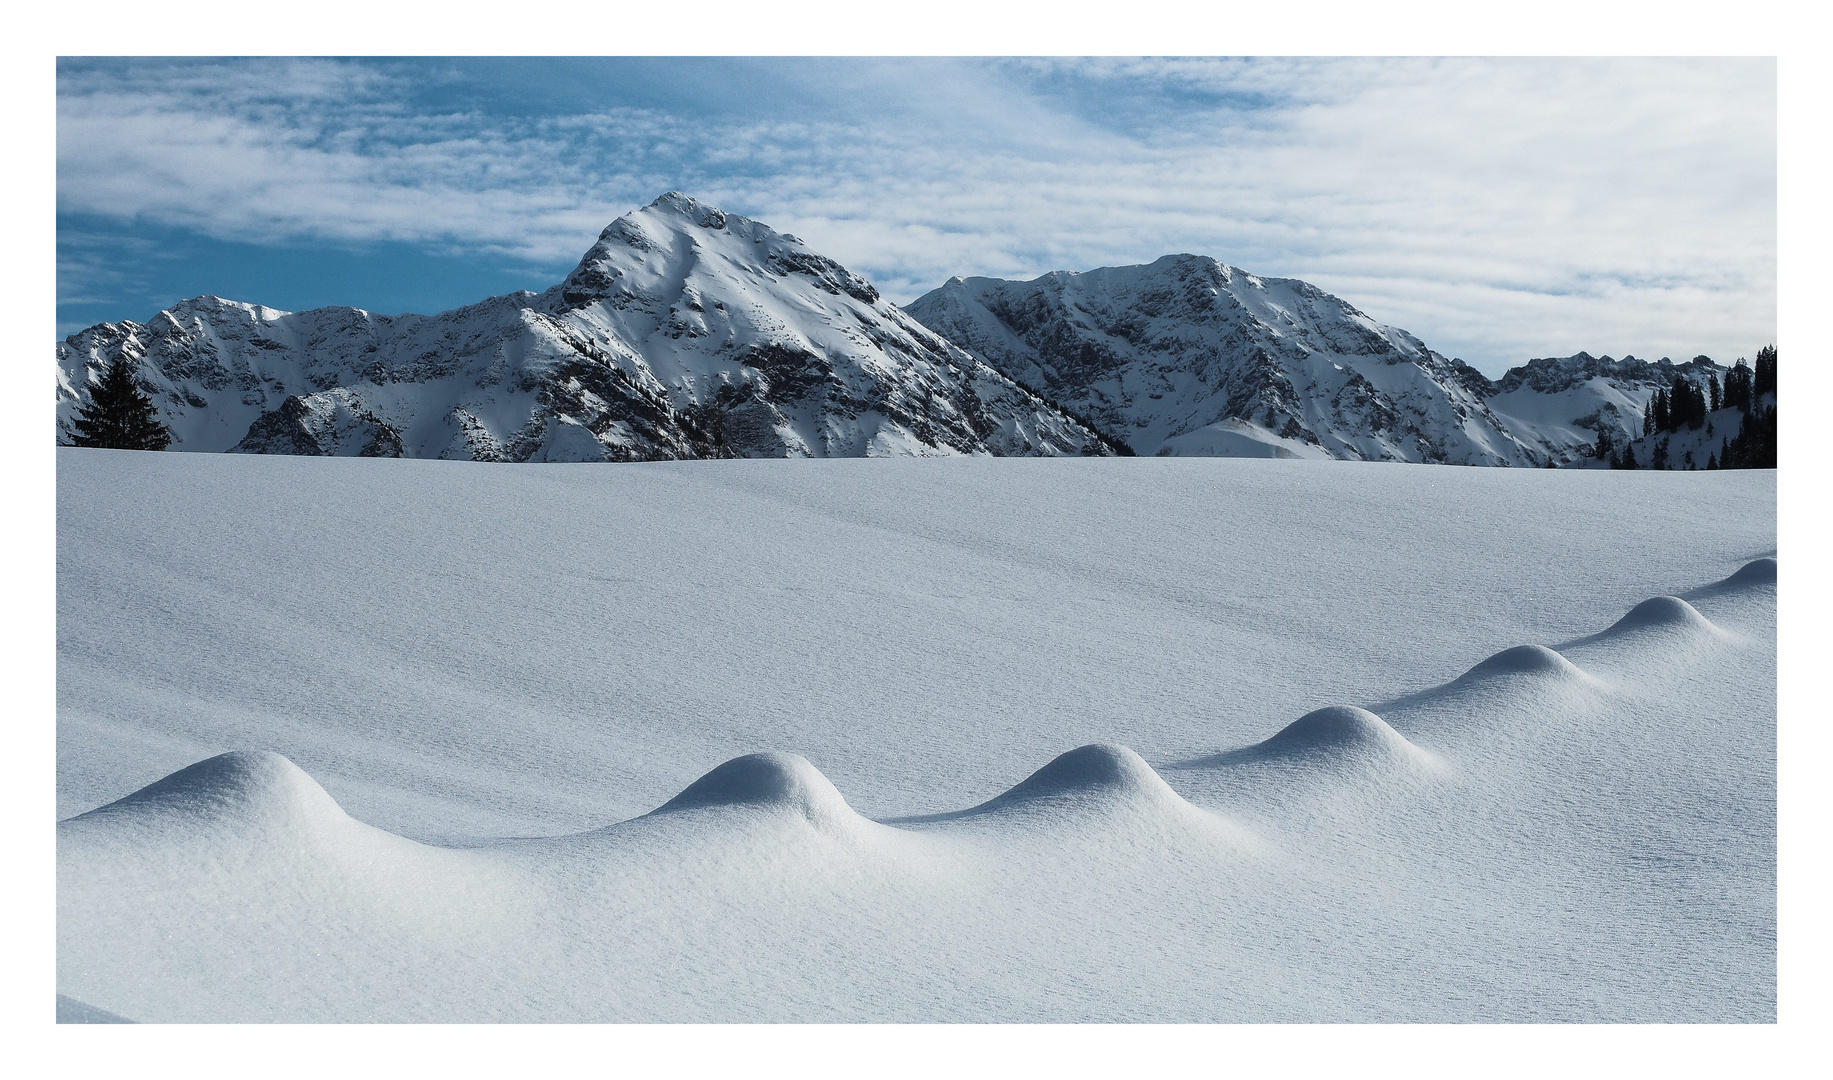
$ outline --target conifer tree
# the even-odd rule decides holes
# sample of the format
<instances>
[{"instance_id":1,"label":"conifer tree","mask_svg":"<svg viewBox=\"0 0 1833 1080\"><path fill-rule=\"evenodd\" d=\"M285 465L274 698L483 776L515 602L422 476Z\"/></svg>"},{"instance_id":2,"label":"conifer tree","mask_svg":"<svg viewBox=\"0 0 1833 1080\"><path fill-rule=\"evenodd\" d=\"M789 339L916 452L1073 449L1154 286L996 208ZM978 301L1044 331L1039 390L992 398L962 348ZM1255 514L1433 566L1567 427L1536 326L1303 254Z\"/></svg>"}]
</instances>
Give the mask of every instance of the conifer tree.
<instances>
[{"instance_id":1,"label":"conifer tree","mask_svg":"<svg viewBox=\"0 0 1833 1080\"><path fill-rule=\"evenodd\" d=\"M1655 444L1652 452L1650 468L1657 470L1665 470L1669 468L1668 447L1668 440L1664 438Z\"/></svg>"},{"instance_id":2,"label":"conifer tree","mask_svg":"<svg viewBox=\"0 0 1833 1080\"><path fill-rule=\"evenodd\" d=\"M1726 376L1724 388L1724 406L1748 412L1751 406L1752 398L1753 373L1744 359L1740 358Z\"/></svg>"},{"instance_id":3,"label":"conifer tree","mask_svg":"<svg viewBox=\"0 0 1833 1080\"><path fill-rule=\"evenodd\" d=\"M1754 373L1741 361L1726 378L1726 404L1737 404L1744 410L1737 434L1723 444L1719 459L1721 468L1733 469L1754 468L1776 468L1778 459L1776 403L1762 404L1763 395L1775 395L1776 348L1767 345L1758 355L1758 369Z\"/></svg>"},{"instance_id":4,"label":"conifer tree","mask_svg":"<svg viewBox=\"0 0 1833 1080\"><path fill-rule=\"evenodd\" d=\"M162 451L172 442L171 432L159 419L153 402L136 384L133 365L126 357L118 356L106 368L99 382L93 386L88 403L80 406L73 424L77 432L72 445L99 448Z\"/></svg>"},{"instance_id":5,"label":"conifer tree","mask_svg":"<svg viewBox=\"0 0 1833 1080\"><path fill-rule=\"evenodd\" d=\"M1740 460L1743 468L1772 469L1777 467L1777 443L1776 406L1770 405L1746 414L1746 423L1737 440L1743 444L1740 453Z\"/></svg>"},{"instance_id":6,"label":"conifer tree","mask_svg":"<svg viewBox=\"0 0 1833 1080\"><path fill-rule=\"evenodd\" d=\"M1693 431L1705 424L1707 419L1707 401L1705 393L1690 379L1676 375L1671 395L1670 404L1670 428L1677 431L1683 425Z\"/></svg>"},{"instance_id":7,"label":"conifer tree","mask_svg":"<svg viewBox=\"0 0 1833 1080\"><path fill-rule=\"evenodd\" d=\"M1709 378L1709 411L1715 412L1722 408L1722 389L1716 373L1710 373Z\"/></svg>"}]
</instances>

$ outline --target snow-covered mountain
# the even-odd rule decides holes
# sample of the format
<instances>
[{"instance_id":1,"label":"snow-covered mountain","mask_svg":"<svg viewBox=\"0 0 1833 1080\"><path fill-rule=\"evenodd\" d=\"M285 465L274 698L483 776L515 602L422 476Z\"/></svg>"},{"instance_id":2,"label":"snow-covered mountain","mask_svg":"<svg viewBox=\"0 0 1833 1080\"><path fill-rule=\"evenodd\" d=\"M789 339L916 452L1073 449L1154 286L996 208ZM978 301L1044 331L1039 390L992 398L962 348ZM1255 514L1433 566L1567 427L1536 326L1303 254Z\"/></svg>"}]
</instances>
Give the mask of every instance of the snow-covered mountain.
<instances>
[{"instance_id":1,"label":"snow-covered mountain","mask_svg":"<svg viewBox=\"0 0 1833 1080\"><path fill-rule=\"evenodd\" d=\"M1599 424L1638 434L1649 395L1679 372L1703 381L1712 365L1704 357L1687 365L1578 356L1534 361L1493 382L1461 360L1446 358L1404 330L1383 325L1344 301L1300 280L1259 277L1211 258L1181 253L1145 265L1052 273L1030 281L956 277L907 306L910 315L1131 445L1139 454L1305 457L1524 466L1578 462L1595 443Z\"/></svg>"},{"instance_id":2,"label":"snow-covered mountain","mask_svg":"<svg viewBox=\"0 0 1833 1080\"><path fill-rule=\"evenodd\" d=\"M1111 452L1093 432L883 300L869 282L786 234L672 192L612 223L565 281L543 293L518 292L433 316L382 316L343 306L293 313L208 296L187 300L143 323L103 323L58 345L58 425L62 442L85 386L118 354L132 358L174 436L172 450L550 461L807 456L1100 454Z\"/></svg>"},{"instance_id":3,"label":"snow-covered mountain","mask_svg":"<svg viewBox=\"0 0 1833 1080\"><path fill-rule=\"evenodd\" d=\"M1560 463L1603 468L1607 464L1588 456L1597 443L1599 430L1608 430L1612 444L1620 447L1643 439L1643 419L1655 390L1671 387L1677 376L1691 381L1703 391L1712 377L1723 384L1727 368L1702 355L1678 365L1666 358L1654 362L1627 356L1620 360L1581 353L1568 357L1535 359L1510 370L1493 383L1489 404L1519 438L1545 446ZM1705 467L1709 451L1716 451L1720 440L1738 431L1738 410L1724 409L1709 414L1707 427L1660 437L1674 440L1674 468Z\"/></svg>"}]
</instances>

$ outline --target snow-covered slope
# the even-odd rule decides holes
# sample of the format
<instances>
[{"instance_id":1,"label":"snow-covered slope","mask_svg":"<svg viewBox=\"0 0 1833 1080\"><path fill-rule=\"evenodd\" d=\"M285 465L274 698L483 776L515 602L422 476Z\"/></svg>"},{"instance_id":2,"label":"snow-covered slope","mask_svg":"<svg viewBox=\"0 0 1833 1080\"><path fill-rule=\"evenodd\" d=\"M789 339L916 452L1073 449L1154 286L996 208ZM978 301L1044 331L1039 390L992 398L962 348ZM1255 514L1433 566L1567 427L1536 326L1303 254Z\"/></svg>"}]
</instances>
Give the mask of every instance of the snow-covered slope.
<instances>
[{"instance_id":1,"label":"snow-covered slope","mask_svg":"<svg viewBox=\"0 0 1833 1080\"><path fill-rule=\"evenodd\" d=\"M908 306L913 317L1125 439L1140 454L1180 455L1254 452L1254 456L1314 456L1353 459L1525 465L1541 463L1539 451L1518 441L1484 403L1489 381L1468 366L1433 352L1412 335L1376 322L1344 301L1296 279L1261 278L1205 256L1170 255L1148 265L1053 273L1028 282L956 277Z\"/></svg>"},{"instance_id":2,"label":"snow-covered slope","mask_svg":"<svg viewBox=\"0 0 1833 1080\"><path fill-rule=\"evenodd\" d=\"M1459 360L1445 358L1405 331L1380 324L1351 305L1301 280L1259 277L1207 257L1173 254L1148 265L1053 273L1028 282L957 277L908 305L909 314L1146 454L1330 458L1527 466L1578 461L1595 442L1599 425L1637 432L1650 394L1679 373L1704 384L1708 371L1724 371L1703 358L1684 364L1575 357L1532 361L1494 382Z\"/></svg>"},{"instance_id":3,"label":"snow-covered slope","mask_svg":"<svg viewBox=\"0 0 1833 1080\"><path fill-rule=\"evenodd\" d=\"M1668 468L1680 470L1704 470L1713 459L1721 458L1727 443L1736 438L1746 415L1738 408L1725 408L1708 413L1704 424L1698 428L1683 427L1671 432L1659 431L1646 435L1622 435L1615 443L1615 452L1633 454L1639 468L1652 468L1656 464L1658 449L1666 455ZM1575 467L1610 468L1610 461L1580 457L1574 462ZM1758 399L1758 407L1775 405L1775 397L1767 394Z\"/></svg>"},{"instance_id":4,"label":"snow-covered slope","mask_svg":"<svg viewBox=\"0 0 1833 1080\"><path fill-rule=\"evenodd\" d=\"M59 993L96 1015L134 1019L913 1020L1772 1020L1775 1015L1775 474L1412 469L1371 463L1204 459L672 462L603 469L413 461L153 454L59 450Z\"/></svg>"},{"instance_id":5,"label":"snow-covered slope","mask_svg":"<svg viewBox=\"0 0 1833 1080\"><path fill-rule=\"evenodd\" d=\"M1596 446L1599 430L1608 430L1615 447L1642 437L1643 419L1655 390L1671 387L1676 376L1690 380L1704 393L1710 377L1723 384L1728 368L1702 356L1678 365L1665 358L1653 362L1627 356L1620 360L1609 357L1596 358L1582 352L1569 357L1535 359L1510 370L1494 383L1488 404L1522 440L1540 444L1562 464L1603 467L1588 455ZM1717 449L1717 440L1737 432L1737 411L1724 410L1713 414L1712 448ZM1695 441L1689 434L1673 454L1675 468L1686 468L1682 457ZM1697 456L1697 467L1703 469L1708 461L1704 448ZM1729 419L1730 432L1720 431Z\"/></svg>"},{"instance_id":6,"label":"snow-covered slope","mask_svg":"<svg viewBox=\"0 0 1833 1080\"><path fill-rule=\"evenodd\" d=\"M434 316L385 317L342 306L292 313L207 296L179 303L146 323L105 323L59 344L58 417L63 439L84 385L118 354L135 359L179 450L523 461L635 460L731 456L1046 455L1108 452L1088 430L900 312L864 280L791 237L674 192L612 223L565 281L542 294L514 293Z\"/></svg>"}]
</instances>

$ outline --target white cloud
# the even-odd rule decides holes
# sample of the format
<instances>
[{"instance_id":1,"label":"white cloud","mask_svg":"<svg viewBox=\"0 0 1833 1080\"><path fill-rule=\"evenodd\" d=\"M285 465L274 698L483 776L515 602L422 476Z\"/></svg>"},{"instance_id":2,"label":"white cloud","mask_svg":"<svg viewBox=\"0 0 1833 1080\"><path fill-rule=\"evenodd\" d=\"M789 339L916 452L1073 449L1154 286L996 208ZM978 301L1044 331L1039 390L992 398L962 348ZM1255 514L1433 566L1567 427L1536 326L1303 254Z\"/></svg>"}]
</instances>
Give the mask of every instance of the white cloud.
<instances>
[{"instance_id":1,"label":"white cloud","mask_svg":"<svg viewBox=\"0 0 1833 1080\"><path fill-rule=\"evenodd\" d=\"M510 254L565 269L610 218L678 187L791 232L874 278L893 299L908 300L952 274L1022 276L1199 251L1267 275L1302 276L1490 371L1531 356L1575 351L1737 355L1772 338L1775 324L1776 139L1774 63L1760 60L1121 61L1115 60L786 65L780 102L671 112L625 105L530 117L411 105L412 73L334 62L211 64L79 73L59 79L59 206L66 210L156 221L235 239L403 240Z\"/></svg>"}]
</instances>

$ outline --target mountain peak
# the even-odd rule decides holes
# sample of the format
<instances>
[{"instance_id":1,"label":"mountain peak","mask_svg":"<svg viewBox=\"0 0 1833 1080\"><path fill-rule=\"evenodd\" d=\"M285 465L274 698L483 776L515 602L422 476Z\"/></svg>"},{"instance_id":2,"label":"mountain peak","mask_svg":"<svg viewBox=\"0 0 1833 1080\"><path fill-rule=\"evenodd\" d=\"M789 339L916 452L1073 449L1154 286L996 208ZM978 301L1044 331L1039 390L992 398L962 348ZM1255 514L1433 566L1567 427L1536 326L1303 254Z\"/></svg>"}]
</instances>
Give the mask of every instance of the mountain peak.
<instances>
[{"instance_id":1,"label":"mountain peak","mask_svg":"<svg viewBox=\"0 0 1833 1080\"><path fill-rule=\"evenodd\" d=\"M672 191L610 223L565 280L545 293L502 296L430 317L379 319L346 307L291 314L209 298L178 306L147 327L96 326L59 345L59 424L67 435L84 386L118 354L135 360L181 450L432 457L517 461L585 461L747 456L1046 455L1112 452L1097 434L906 316L861 276L767 225Z\"/></svg>"},{"instance_id":2,"label":"mountain peak","mask_svg":"<svg viewBox=\"0 0 1833 1080\"><path fill-rule=\"evenodd\" d=\"M657 211L684 218L703 228L724 229L728 216L721 210L682 192L671 190L658 197L643 209Z\"/></svg>"},{"instance_id":3,"label":"mountain peak","mask_svg":"<svg viewBox=\"0 0 1833 1080\"><path fill-rule=\"evenodd\" d=\"M1483 403L1489 381L1428 351L1413 335L1378 323L1343 300L1298 279L1261 277L1206 255L1180 251L1147 264L1055 272L1027 282L977 278L923 296L906 308L916 319L1111 432L1122 432L1136 451L1172 455L1240 454L1538 466L1546 456L1513 436Z\"/></svg>"}]
</instances>

